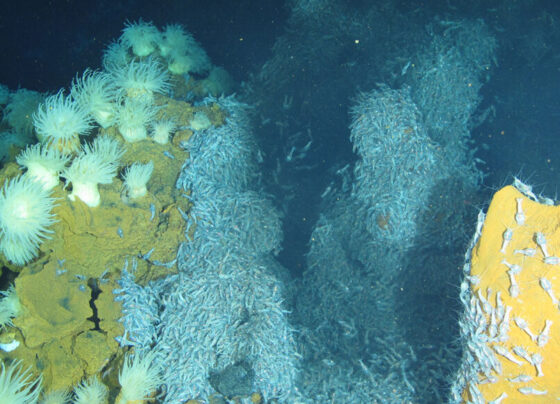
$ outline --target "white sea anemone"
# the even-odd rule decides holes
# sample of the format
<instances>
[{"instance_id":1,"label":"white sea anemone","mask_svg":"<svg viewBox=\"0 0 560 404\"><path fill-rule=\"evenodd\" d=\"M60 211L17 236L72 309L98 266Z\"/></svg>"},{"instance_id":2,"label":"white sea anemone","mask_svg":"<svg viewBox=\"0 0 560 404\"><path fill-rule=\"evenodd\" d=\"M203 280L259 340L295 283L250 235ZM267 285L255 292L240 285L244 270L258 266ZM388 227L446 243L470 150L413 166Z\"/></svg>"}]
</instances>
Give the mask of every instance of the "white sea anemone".
<instances>
[{"instance_id":1,"label":"white sea anemone","mask_svg":"<svg viewBox=\"0 0 560 404\"><path fill-rule=\"evenodd\" d=\"M28 170L24 175L41 184L45 190L50 190L59 184L59 175L69 161L69 157L62 154L60 151L47 148L40 144L29 146L16 157L16 160L19 165L24 167Z\"/></svg>"},{"instance_id":2,"label":"white sea anemone","mask_svg":"<svg viewBox=\"0 0 560 404\"><path fill-rule=\"evenodd\" d=\"M213 96L218 97L224 94L232 93L235 86L234 80L224 68L220 67L212 67L207 78L203 79L201 83L205 93Z\"/></svg>"},{"instance_id":3,"label":"white sea anemone","mask_svg":"<svg viewBox=\"0 0 560 404\"><path fill-rule=\"evenodd\" d=\"M139 57L144 57L149 55L155 51L157 42L160 40L160 33L156 27L150 22L145 22L141 20L140 21L131 23L129 22L125 23L125 27L121 36L120 40L125 46L130 47L135 55Z\"/></svg>"},{"instance_id":4,"label":"white sea anemone","mask_svg":"<svg viewBox=\"0 0 560 404\"><path fill-rule=\"evenodd\" d=\"M161 120L157 121L152 124L152 137L155 142L161 144L167 144L173 131L177 128L175 121L167 119L168 120Z\"/></svg>"},{"instance_id":5,"label":"white sea anemone","mask_svg":"<svg viewBox=\"0 0 560 404\"><path fill-rule=\"evenodd\" d=\"M43 397L40 404L67 404L70 399L70 395L69 391L65 390L55 390L47 393L43 393Z\"/></svg>"},{"instance_id":6,"label":"white sea anemone","mask_svg":"<svg viewBox=\"0 0 560 404\"><path fill-rule=\"evenodd\" d=\"M114 41L104 50L102 63L105 70L109 71L117 67L126 65L130 62L131 58L126 47L120 42Z\"/></svg>"},{"instance_id":7,"label":"white sea anemone","mask_svg":"<svg viewBox=\"0 0 560 404\"><path fill-rule=\"evenodd\" d=\"M155 118L158 108L144 98L126 98L124 102L119 108L117 114L117 124L119 131L125 140L129 142L136 142L147 138L147 126L151 124Z\"/></svg>"},{"instance_id":8,"label":"white sea anemone","mask_svg":"<svg viewBox=\"0 0 560 404\"><path fill-rule=\"evenodd\" d=\"M18 265L23 265L30 261L37 256L38 247L42 240L49 237L48 234L53 232L47 228L55 221L51 212L54 205L54 198L51 198L48 191L44 189L42 185L25 176L19 177L6 181L0 195L0 250L8 260Z\"/></svg>"},{"instance_id":9,"label":"white sea anemone","mask_svg":"<svg viewBox=\"0 0 560 404\"><path fill-rule=\"evenodd\" d=\"M0 301L0 329L7 326L13 326L12 319L18 316L22 313L23 309L20 301L16 293L15 289L12 284L7 291L0 292L3 297Z\"/></svg>"},{"instance_id":10,"label":"white sea anemone","mask_svg":"<svg viewBox=\"0 0 560 404\"><path fill-rule=\"evenodd\" d=\"M114 66L110 66L110 72L114 78L116 86L121 90L123 94L129 97L144 97L153 98L153 93L164 93L168 92L170 88L168 72L164 69L158 61L151 57L141 61L131 61L128 65Z\"/></svg>"},{"instance_id":11,"label":"white sea anemone","mask_svg":"<svg viewBox=\"0 0 560 404\"><path fill-rule=\"evenodd\" d=\"M97 207L100 203L100 194L98 188L98 184L107 184L111 183L116 174L119 164L118 160L122 155L123 151L116 140L112 139L107 136L95 141L90 145L84 146L81 153L73 160L71 165L62 174L67 180L67 185L72 182L72 193L68 196L70 200L75 201L76 196L90 207Z\"/></svg>"},{"instance_id":12,"label":"white sea anemone","mask_svg":"<svg viewBox=\"0 0 560 404\"><path fill-rule=\"evenodd\" d=\"M148 400L162 382L160 375L160 367L154 363L155 353L151 351L142 356L135 354L126 356L118 379L121 386L121 390L115 402L116 404L139 403Z\"/></svg>"},{"instance_id":13,"label":"white sea anemone","mask_svg":"<svg viewBox=\"0 0 560 404\"><path fill-rule=\"evenodd\" d=\"M186 53L190 46L196 43L195 39L183 29L183 27L177 24L171 24L166 26L158 44L161 56L166 57L173 53L178 53L182 54Z\"/></svg>"},{"instance_id":14,"label":"white sea anemone","mask_svg":"<svg viewBox=\"0 0 560 404\"><path fill-rule=\"evenodd\" d=\"M189 122L189 125L192 129L197 131L204 130L212 126L211 122L207 115L203 112L201 111L197 111L194 115L193 119Z\"/></svg>"},{"instance_id":15,"label":"white sea anemone","mask_svg":"<svg viewBox=\"0 0 560 404\"><path fill-rule=\"evenodd\" d=\"M104 384L100 382L97 376L95 376L83 381L78 385L74 388L74 392L75 398L72 404L103 404L107 402L108 392L108 388Z\"/></svg>"},{"instance_id":16,"label":"white sea anemone","mask_svg":"<svg viewBox=\"0 0 560 404\"><path fill-rule=\"evenodd\" d=\"M32 404L37 403L41 389L42 377L33 380L30 371L30 367L22 371L20 361L15 361L9 366L5 366L3 361L1 365L0 378L0 402L8 404Z\"/></svg>"},{"instance_id":17,"label":"white sea anemone","mask_svg":"<svg viewBox=\"0 0 560 404\"><path fill-rule=\"evenodd\" d=\"M120 164L120 160L126 151L121 142L114 138L108 135L102 135L95 138L92 143L86 144L82 147L85 153L95 154L101 159L108 162L118 165Z\"/></svg>"},{"instance_id":18,"label":"white sea anemone","mask_svg":"<svg viewBox=\"0 0 560 404\"><path fill-rule=\"evenodd\" d=\"M147 192L147 183L149 180L153 171L154 166L152 160L146 164L134 163L130 166L126 168L123 177L124 181L124 185L127 191L128 196L133 199L144 196Z\"/></svg>"},{"instance_id":19,"label":"white sea anemone","mask_svg":"<svg viewBox=\"0 0 560 404\"><path fill-rule=\"evenodd\" d=\"M172 73L176 75L180 75L187 74L192 71L195 67L195 62L190 55L182 54L172 53L169 59L168 64L168 70Z\"/></svg>"},{"instance_id":20,"label":"white sea anemone","mask_svg":"<svg viewBox=\"0 0 560 404\"><path fill-rule=\"evenodd\" d=\"M209 58L205 51L194 39L186 51L178 50L172 50L168 56L168 69L174 74L185 74L189 73L204 74L208 72L212 66Z\"/></svg>"},{"instance_id":21,"label":"white sea anemone","mask_svg":"<svg viewBox=\"0 0 560 404\"><path fill-rule=\"evenodd\" d=\"M179 25L167 25L158 45L160 49L160 54L168 60L168 68L171 73L178 75L192 73L202 74L206 72L210 69L211 65L210 59L204 50L196 40Z\"/></svg>"},{"instance_id":22,"label":"white sea anemone","mask_svg":"<svg viewBox=\"0 0 560 404\"><path fill-rule=\"evenodd\" d=\"M103 72L86 69L81 78L76 77L72 84L71 95L76 101L88 111L98 124L104 128L111 126L115 120L115 114L116 106L114 102L116 97L116 88L113 82L112 76Z\"/></svg>"},{"instance_id":23,"label":"white sea anemone","mask_svg":"<svg viewBox=\"0 0 560 404\"><path fill-rule=\"evenodd\" d=\"M92 129L91 120L87 111L83 106L77 103L70 97L65 97L62 89L57 94L47 97L45 101L33 115L33 123L40 139L45 141L54 148L68 154L79 149L79 135L84 135L89 133Z\"/></svg>"}]
</instances>

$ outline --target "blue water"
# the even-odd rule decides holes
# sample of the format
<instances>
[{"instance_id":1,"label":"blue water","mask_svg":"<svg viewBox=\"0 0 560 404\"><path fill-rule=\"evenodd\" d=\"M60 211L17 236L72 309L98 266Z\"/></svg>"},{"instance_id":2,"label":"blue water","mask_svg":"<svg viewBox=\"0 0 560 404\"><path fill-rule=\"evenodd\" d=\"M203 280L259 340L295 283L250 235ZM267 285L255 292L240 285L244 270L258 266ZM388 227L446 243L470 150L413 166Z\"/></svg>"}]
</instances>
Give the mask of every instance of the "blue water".
<instances>
[{"instance_id":1,"label":"blue water","mask_svg":"<svg viewBox=\"0 0 560 404\"><path fill-rule=\"evenodd\" d=\"M341 402L391 401L444 402L461 352L458 344L458 293L463 255L473 230L478 209L485 207L494 190L512 182L514 175L533 185L535 193L557 197L560 157L560 6L554 2L470 1L388 1L373 5L366 1L178 1L10 2L0 12L0 82L12 90L23 88L49 93L68 85L73 77L87 68L99 68L103 49L120 35L124 22L142 19L160 27L170 23L181 23L201 44L215 65L224 67L236 81L236 98L254 107L247 118L263 160L258 166L261 190L280 216L283 241L274 259L287 270L280 275L287 297L284 307L293 313L288 316L301 357L293 383L311 403L336 398ZM402 126L400 131L382 127L384 136L372 129L380 121ZM419 114L411 124L395 111L404 105L409 115ZM292 380L270 380L291 387ZM432 145L419 152L414 144ZM391 144L389 137L407 134ZM425 207L441 203L441 207L430 209ZM374 151L379 144L385 152Z\"/></svg>"}]
</instances>

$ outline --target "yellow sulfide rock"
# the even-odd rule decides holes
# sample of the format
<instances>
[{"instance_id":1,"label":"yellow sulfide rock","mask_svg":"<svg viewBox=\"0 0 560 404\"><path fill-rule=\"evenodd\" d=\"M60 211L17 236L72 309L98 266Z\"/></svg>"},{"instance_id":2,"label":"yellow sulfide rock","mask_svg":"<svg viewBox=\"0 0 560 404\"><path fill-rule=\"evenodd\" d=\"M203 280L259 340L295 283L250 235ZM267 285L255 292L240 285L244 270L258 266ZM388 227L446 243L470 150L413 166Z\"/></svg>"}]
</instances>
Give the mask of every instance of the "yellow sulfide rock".
<instances>
[{"instance_id":1,"label":"yellow sulfide rock","mask_svg":"<svg viewBox=\"0 0 560 404\"><path fill-rule=\"evenodd\" d=\"M478 240L472 250L469 282L471 292L464 317L461 321L463 336L467 336L462 368L459 377L466 374L462 395L463 400L474 402L517 403L549 403L560 399L560 386L557 367L560 360L560 312L558 299L560 294L560 206L551 206L538 203L520 192L511 185L497 192L492 200Z\"/></svg>"}]
</instances>

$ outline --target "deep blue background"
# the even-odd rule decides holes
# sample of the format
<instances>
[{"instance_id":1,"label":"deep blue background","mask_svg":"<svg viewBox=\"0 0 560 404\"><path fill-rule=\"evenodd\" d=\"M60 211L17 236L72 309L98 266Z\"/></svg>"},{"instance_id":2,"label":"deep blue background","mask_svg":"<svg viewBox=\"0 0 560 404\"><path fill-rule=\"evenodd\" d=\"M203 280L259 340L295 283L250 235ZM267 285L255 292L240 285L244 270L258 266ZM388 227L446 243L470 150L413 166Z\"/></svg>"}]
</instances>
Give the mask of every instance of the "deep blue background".
<instances>
[{"instance_id":1,"label":"deep blue background","mask_svg":"<svg viewBox=\"0 0 560 404\"><path fill-rule=\"evenodd\" d=\"M125 21L135 21L142 18L146 21L151 21L160 28L167 24L176 23L184 25L202 45L210 56L214 64L226 67L236 80L245 80L249 71L257 69L267 58L276 36L282 32L284 21L288 14L281 1L196 1L190 0L154 1L24 1L4 2L0 15L0 51L2 66L0 70L0 82L14 89L20 87L40 91L54 91L63 86L67 86L74 76L88 67L92 68L99 67L103 49L120 35Z\"/></svg>"}]
</instances>

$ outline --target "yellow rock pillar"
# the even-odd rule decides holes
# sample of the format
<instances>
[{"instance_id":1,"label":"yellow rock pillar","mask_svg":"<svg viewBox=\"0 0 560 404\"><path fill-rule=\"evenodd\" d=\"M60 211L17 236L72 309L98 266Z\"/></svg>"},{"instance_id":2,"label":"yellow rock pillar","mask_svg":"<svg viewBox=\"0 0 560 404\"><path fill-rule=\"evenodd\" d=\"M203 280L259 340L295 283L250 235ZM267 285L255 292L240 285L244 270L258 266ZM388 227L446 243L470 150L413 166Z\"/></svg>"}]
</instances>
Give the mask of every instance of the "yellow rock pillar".
<instances>
[{"instance_id":1,"label":"yellow rock pillar","mask_svg":"<svg viewBox=\"0 0 560 404\"><path fill-rule=\"evenodd\" d=\"M477 239L467 260L467 266L470 271L462 288L462 299L466 309L460 324L464 342L464 355L456 383L460 388L462 400L477 403L547 403L560 401L560 381L558 368L560 361L560 312L559 308L560 288L560 207L538 203L527 186L527 196L511 185L497 192L493 198L482 226L477 231Z\"/></svg>"}]
</instances>

